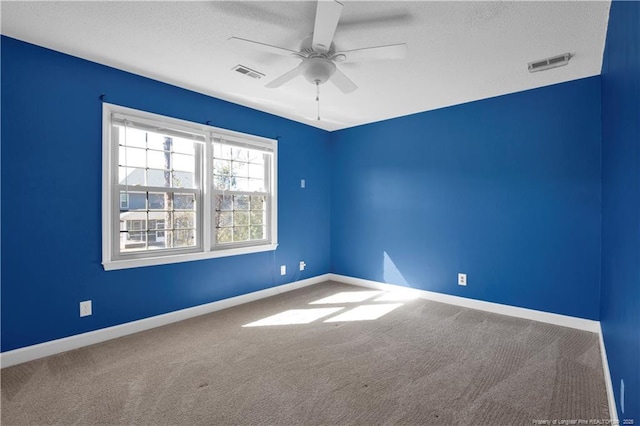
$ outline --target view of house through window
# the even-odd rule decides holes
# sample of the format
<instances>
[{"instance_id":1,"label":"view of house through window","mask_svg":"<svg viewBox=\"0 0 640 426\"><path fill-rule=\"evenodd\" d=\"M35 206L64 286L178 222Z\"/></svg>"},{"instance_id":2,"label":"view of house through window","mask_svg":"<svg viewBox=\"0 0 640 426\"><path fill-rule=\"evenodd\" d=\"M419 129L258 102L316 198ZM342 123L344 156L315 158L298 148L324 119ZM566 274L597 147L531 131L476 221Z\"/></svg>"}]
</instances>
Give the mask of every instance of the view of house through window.
<instances>
[{"instance_id":1,"label":"view of house through window","mask_svg":"<svg viewBox=\"0 0 640 426\"><path fill-rule=\"evenodd\" d=\"M165 263L183 260L167 260L168 256L195 253L210 253L206 258L274 249L277 242L276 161L277 141L228 131L116 106L105 104L104 120L106 144L103 175L108 193L103 194L103 263L114 269L137 266L136 259L165 258L141 263L141 265Z\"/></svg>"},{"instance_id":2,"label":"view of house through window","mask_svg":"<svg viewBox=\"0 0 640 426\"><path fill-rule=\"evenodd\" d=\"M195 180L196 154L199 150L198 143L182 138L168 136L161 133L132 128L125 125L117 127L119 144L119 159L120 213L120 252L130 252L179 247L196 247L196 197L198 185Z\"/></svg>"}]
</instances>

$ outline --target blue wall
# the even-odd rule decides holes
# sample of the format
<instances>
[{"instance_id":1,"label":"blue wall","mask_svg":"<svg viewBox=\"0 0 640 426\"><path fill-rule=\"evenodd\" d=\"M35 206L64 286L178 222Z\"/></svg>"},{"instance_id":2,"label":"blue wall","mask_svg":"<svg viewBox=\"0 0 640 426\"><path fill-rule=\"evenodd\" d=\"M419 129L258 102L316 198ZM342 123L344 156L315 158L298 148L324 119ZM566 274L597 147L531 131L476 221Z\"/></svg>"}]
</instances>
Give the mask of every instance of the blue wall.
<instances>
[{"instance_id":1,"label":"blue wall","mask_svg":"<svg viewBox=\"0 0 640 426\"><path fill-rule=\"evenodd\" d=\"M2 123L2 253L2 351L8 350L135 320L246 293L275 285L330 272L329 210L317 207L329 205L330 133L288 120L8 38L2 36ZM105 272L101 265L101 104L99 97L103 92L108 102L174 117L267 137L279 137L279 245L278 251L187 263ZM79 301L93 300L93 316L79 318ZM283 277L279 275L279 264L288 264L289 275ZM297 263L306 260L307 269L298 276ZM306 178L306 189L300 189L300 178Z\"/></svg>"},{"instance_id":2,"label":"blue wall","mask_svg":"<svg viewBox=\"0 0 640 426\"><path fill-rule=\"evenodd\" d=\"M597 320L599 314L601 177L600 78L585 79L343 130L332 134L333 169L331 195L332 210L331 225L332 272L340 274L404 285L416 288ZM457 272L468 273L468 287L457 286Z\"/></svg>"},{"instance_id":3,"label":"blue wall","mask_svg":"<svg viewBox=\"0 0 640 426\"><path fill-rule=\"evenodd\" d=\"M603 238L602 253L601 323L620 420L634 418L637 425L640 421L640 2L615 2L611 4L610 17L601 79L602 91L602 128L603 160L602 165L603 185L602 234ZM625 385L625 413L621 409L621 378Z\"/></svg>"}]
</instances>

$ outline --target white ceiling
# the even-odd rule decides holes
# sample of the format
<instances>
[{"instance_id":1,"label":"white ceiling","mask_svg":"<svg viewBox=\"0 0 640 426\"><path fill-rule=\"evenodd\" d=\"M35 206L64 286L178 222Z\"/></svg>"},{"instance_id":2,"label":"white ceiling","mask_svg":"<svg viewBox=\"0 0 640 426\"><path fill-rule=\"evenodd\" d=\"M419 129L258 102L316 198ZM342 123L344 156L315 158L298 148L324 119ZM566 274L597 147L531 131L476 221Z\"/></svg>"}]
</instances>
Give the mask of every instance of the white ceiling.
<instances>
[{"instance_id":1,"label":"white ceiling","mask_svg":"<svg viewBox=\"0 0 640 426\"><path fill-rule=\"evenodd\" d=\"M120 2L113 1L65 2L1 1L2 34L25 41L325 129L334 130L600 74L610 1L514 2L350 1L346 0L334 40L337 51L404 42L408 44L407 59L337 65L360 89L345 95L330 83L321 86L321 121L316 121L315 87L301 76L277 89L266 89L265 84L296 66L300 60L231 47L226 40L233 35L298 51L301 41L313 31L316 3L300 1L278 2L220 1ZM529 74L526 63L566 52L575 55L566 67ZM267 75L262 80L255 80L231 70L239 63Z\"/></svg>"}]
</instances>

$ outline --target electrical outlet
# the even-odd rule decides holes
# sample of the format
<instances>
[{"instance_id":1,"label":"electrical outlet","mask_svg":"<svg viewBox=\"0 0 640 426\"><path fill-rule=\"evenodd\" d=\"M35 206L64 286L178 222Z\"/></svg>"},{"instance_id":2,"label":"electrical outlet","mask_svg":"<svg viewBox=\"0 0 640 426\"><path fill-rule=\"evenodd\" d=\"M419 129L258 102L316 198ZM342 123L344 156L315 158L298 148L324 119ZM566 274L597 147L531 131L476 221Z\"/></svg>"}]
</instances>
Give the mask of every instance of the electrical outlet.
<instances>
[{"instance_id":1,"label":"electrical outlet","mask_svg":"<svg viewBox=\"0 0 640 426\"><path fill-rule=\"evenodd\" d=\"M300 261L299 265L299 269L300 271L304 271L305 267L306 267L306 263L304 261Z\"/></svg>"},{"instance_id":2,"label":"electrical outlet","mask_svg":"<svg viewBox=\"0 0 640 426\"><path fill-rule=\"evenodd\" d=\"M467 285L467 274L462 273L458 273L458 285L465 286Z\"/></svg>"},{"instance_id":3,"label":"electrical outlet","mask_svg":"<svg viewBox=\"0 0 640 426\"><path fill-rule=\"evenodd\" d=\"M282 275L286 275L286 265L281 265L280 270L280 274Z\"/></svg>"},{"instance_id":4,"label":"electrical outlet","mask_svg":"<svg viewBox=\"0 0 640 426\"><path fill-rule=\"evenodd\" d=\"M306 183L305 179L301 179L300 183L300 187L304 189L306 187Z\"/></svg>"},{"instance_id":5,"label":"electrical outlet","mask_svg":"<svg viewBox=\"0 0 640 426\"><path fill-rule=\"evenodd\" d=\"M80 302L80 317L83 317L92 315L92 302L93 301L89 300L88 301L84 301Z\"/></svg>"}]
</instances>

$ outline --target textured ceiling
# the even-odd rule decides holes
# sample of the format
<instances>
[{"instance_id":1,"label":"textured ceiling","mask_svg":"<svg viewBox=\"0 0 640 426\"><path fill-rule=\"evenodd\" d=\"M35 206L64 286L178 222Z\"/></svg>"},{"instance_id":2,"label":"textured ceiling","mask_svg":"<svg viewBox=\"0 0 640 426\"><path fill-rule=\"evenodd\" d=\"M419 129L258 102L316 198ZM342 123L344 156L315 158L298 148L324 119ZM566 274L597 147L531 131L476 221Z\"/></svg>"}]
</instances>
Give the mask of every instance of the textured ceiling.
<instances>
[{"instance_id":1,"label":"textured ceiling","mask_svg":"<svg viewBox=\"0 0 640 426\"><path fill-rule=\"evenodd\" d=\"M397 43L408 43L407 59L339 64L339 68L360 87L354 92L344 95L332 84L321 85L321 121L316 121L315 87L301 76L277 89L264 88L265 84L296 66L300 60L231 46L226 40L233 36L259 41L297 51L301 41L313 31L316 3L300 1L280 2L183 2L114 2L65 2L1 1L2 33L8 36L305 123L328 130L334 130L600 74L610 3L597 1L520 2L343 1L344 7L334 39L337 51ZM566 52L575 55L566 67L529 74L526 63ZM231 70L239 63L267 75L259 81Z\"/></svg>"}]
</instances>

